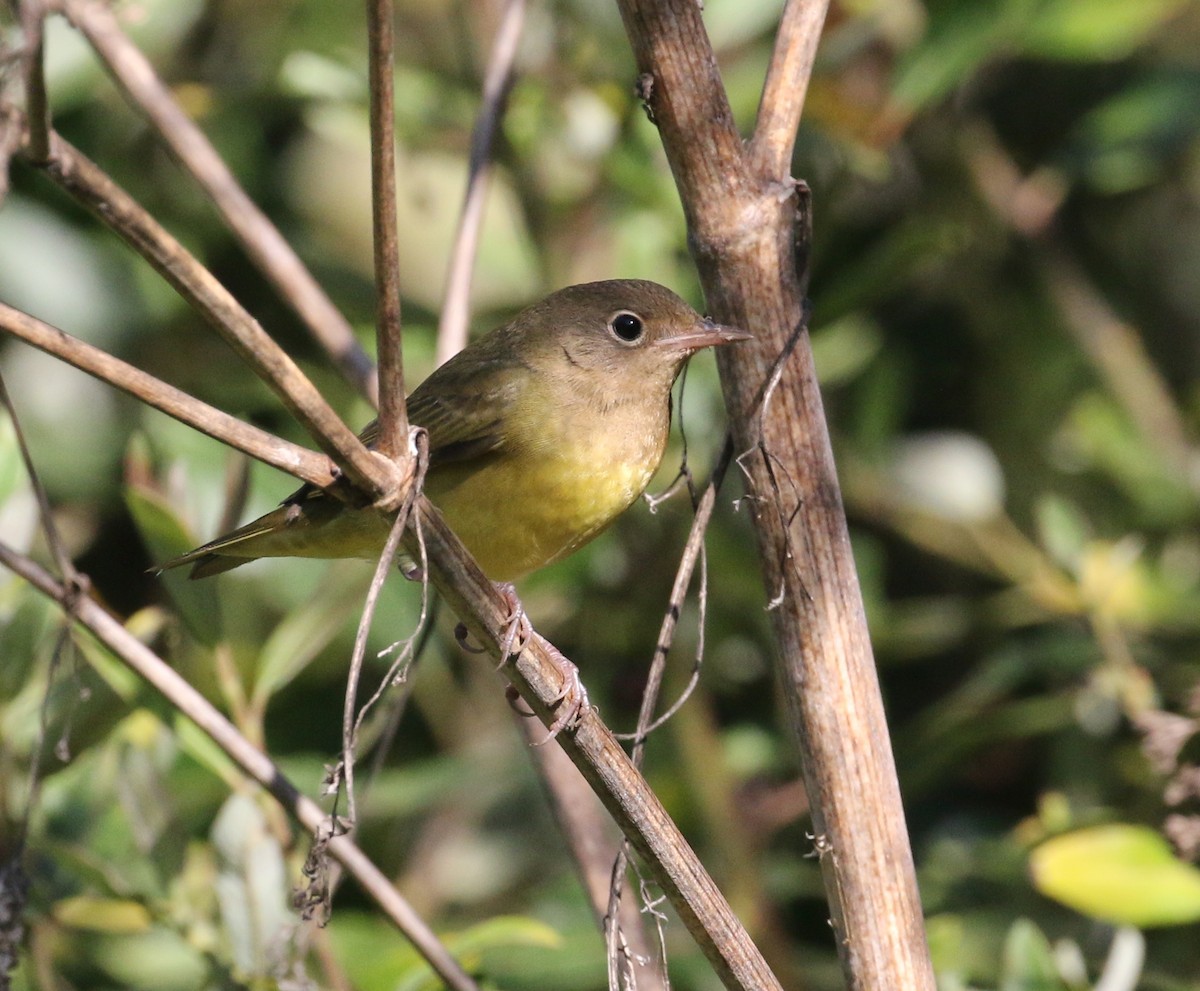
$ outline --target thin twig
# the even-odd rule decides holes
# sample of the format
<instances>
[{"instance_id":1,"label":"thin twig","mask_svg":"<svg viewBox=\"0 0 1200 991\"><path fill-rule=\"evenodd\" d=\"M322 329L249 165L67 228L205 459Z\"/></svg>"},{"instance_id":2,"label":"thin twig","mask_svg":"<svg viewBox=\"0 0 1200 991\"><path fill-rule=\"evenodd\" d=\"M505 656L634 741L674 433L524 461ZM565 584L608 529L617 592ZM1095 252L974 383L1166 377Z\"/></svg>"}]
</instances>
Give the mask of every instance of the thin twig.
<instances>
[{"instance_id":1,"label":"thin twig","mask_svg":"<svg viewBox=\"0 0 1200 991\"><path fill-rule=\"evenodd\" d=\"M491 169L491 153L496 131L503 115L512 80L513 67L523 27L526 7L525 0L508 0L494 41L484 79L481 105L471 136L468 183L450 260L438 332L436 361L440 365L466 346L469 320L470 290Z\"/></svg>"},{"instance_id":2,"label":"thin twig","mask_svg":"<svg viewBox=\"0 0 1200 991\"><path fill-rule=\"evenodd\" d=\"M824 22L830 0L788 0L781 19L761 98L758 117L749 147L751 170L760 177L783 181L790 176L792 152Z\"/></svg>"},{"instance_id":3,"label":"thin twig","mask_svg":"<svg viewBox=\"0 0 1200 991\"><path fill-rule=\"evenodd\" d=\"M73 620L90 630L115 656L162 694L174 708L191 720L249 776L271 793L286 811L315 836L327 823L327 815L316 803L301 794L268 757L245 738L237 729L179 674L130 633L90 597L79 597L72 611L69 607L73 593L31 560L0 541L0 562L46 595L67 606ZM472 980L390 882L347 836L328 837L328 851L355 879L454 991L479 991Z\"/></svg>"},{"instance_id":4,"label":"thin twig","mask_svg":"<svg viewBox=\"0 0 1200 991\"><path fill-rule=\"evenodd\" d=\"M188 117L142 53L125 34L109 4L103 0L58 0L66 17L84 33L132 104L145 114L186 169L208 193L223 218L253 260L329 354L336 367L371 403L377 403L377 384L373 364L358 343L349 324L327 296L282 235L245 192L198 126Z\"/></svg>"},{"instance_id":5,"label":"thin twig","mask_svg":"<svg viewBox=\"0 0 1200 991\"><path fill-rule=\"evenodd\" d=\"M392 0L367 0L368 31L373 235L379 400L380 405L378 451L393 461L406 457L409 437L403 371L397 220L394 121L394 14Z\"/></svg>"},{"instance_id":6,"label":"thin twig","mask_svg":"<svg viewBox=\"0 0 1200 991\"><path fill-rule=\"evenodd\" d=\"M102 350L75 338L54 327L0 302L0 330L13 335L93 376L118 388L206 434L300 479L322 487L331 486L338 477L326 457L261 430L207 404Z\"/></svg>"},{"instance_id":7,"label":"thin twig","mask_svg":"<svg viewBox=\"0 0 1200 991\"><path fill-rule=\"evenodd\" d=\"M86 588L86 581L75 568L54 519L52 507L31 453L18 415L2 376L0 376L0 405L7 410L28 481L37 502L42 529L64 587L70 594L64 605L69 612ZM19 856L24 846L30 818L37 807L42 782L41 760L48 731L52 688L65 651L69 643L70 621L65 617L47 666L47 683L39 710L37 734L31 750L30 766L28 772L28 796L13 845L13 856ZM63 743L68 730L64 729Z\"/></svg>"},{"instance_id":8,"label":"thin twig","mask_svg":"<svg viewBox=\"0 0 1200 991\"><path fill-rule=\"evenodd\" d=\"M52 506L35 464L16 410L13 404L2 375L0 375L0 403L8 412L21 457L39 509L41 526L59 574L68 585L79 587L79 577L54 519ZM0 303L0 314L4 308Z\"/></svg>"},{"instance_id":9,"label":"thin twig","mask_svg":"<svg viewBox=\"0 0 1200 991\"><path fill-rule=\"evenodd\" d=\"M340 765L340 780L347 798L349 820L352 829L358 823L354 782L354 772L358 732L364 718L395 677L398 669L409 657L403 650L375 693L361 709L357 711L357 692L368 638L377 602L402 540L416 496L421 491L428 462L428 436L421 428L414 428L416 475L405 502L397 514L377 563L371 584L366 595L354 643L344 699L342 753ZM421 614L418 623L418 631L425 620L427 596L423 593Z\"/></svg>"}]
</instances>

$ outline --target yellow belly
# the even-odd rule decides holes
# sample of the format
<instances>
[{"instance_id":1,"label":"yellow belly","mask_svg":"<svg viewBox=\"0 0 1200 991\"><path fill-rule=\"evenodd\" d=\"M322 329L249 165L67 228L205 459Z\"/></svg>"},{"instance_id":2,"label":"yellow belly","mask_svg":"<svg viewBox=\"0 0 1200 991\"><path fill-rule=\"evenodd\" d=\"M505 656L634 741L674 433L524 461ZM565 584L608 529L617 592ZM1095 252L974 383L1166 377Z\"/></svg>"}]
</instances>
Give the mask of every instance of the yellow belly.
<instances>
[{"instance_id":1,"label":"yellow belly","mask_svg":"<svg viewBox=\"0 0 1200 991\"><path fill-rule=\"evenodd\" d=\"M507 457L468 471L449 466L432 474L425 490L490 578L508 582L560 559L594 538L641 495L658 465L658 458L616 462L566 457L532 462Z\"/></svg>"}]
</instances>

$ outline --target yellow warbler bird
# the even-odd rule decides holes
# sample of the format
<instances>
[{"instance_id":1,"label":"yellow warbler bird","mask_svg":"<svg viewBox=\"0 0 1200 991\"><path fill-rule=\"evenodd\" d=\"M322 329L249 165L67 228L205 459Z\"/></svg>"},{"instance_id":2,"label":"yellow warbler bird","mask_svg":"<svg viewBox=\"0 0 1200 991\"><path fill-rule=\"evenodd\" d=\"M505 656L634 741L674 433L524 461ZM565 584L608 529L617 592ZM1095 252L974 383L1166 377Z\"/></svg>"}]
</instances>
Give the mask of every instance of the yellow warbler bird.
<instances>
[{"instance_id":1,"label":"yellow warbler bird","mask_svg":"<svg viewBox=\"0 0 1200 991\"><path fill-rule=\"evenodd\" d=\"M472 344L434 372L407 398L408 419L429 432L430 462L424 490L491 579L507 583L569 554L596 536L641 495L662 460L670 425L670 388L688 357L702 348L748 339L751 335L704 319L669 289L645 280L615 280L572 286L550 295ZM192 564L191 578L209 577L261 557L378 557L392 523L388 515L371 508L355 509L311 486L304 486L267 515L163 565L163 569ZM379 431L374 422L360 436L370 446Z\"/></svg>"}]
</instances>

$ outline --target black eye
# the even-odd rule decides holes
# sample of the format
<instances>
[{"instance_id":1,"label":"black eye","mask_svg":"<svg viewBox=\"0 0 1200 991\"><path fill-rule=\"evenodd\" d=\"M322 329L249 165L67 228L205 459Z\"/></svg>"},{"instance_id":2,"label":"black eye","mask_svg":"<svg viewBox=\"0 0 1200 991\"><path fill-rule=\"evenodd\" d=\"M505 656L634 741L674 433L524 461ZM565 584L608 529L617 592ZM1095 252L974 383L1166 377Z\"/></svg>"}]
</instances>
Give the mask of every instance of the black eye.
<instances>
[{"instance_id":1,"label":"black eye","mask_svg":"<svg viewBox=\"0 0 1200 991\"><path fill-rule=\"evenodd\" d=\"M644 325L642 319L635 314L627 311L623 311L614 315L609 322L609 326L612 331L620 340L631 343L639 339L644 334Z\"/></svg>"}]
</instances>

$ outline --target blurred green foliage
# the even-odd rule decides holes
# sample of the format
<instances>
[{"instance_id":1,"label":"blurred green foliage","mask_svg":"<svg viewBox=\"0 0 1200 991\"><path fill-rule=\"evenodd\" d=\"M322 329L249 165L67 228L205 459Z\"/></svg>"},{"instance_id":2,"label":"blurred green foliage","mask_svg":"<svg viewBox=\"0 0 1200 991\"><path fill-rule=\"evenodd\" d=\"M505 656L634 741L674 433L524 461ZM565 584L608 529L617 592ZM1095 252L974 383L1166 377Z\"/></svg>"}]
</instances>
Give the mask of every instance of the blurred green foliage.
<instances>
[{"instance_id":1,"label":"blurred green foliage","mask_svg":"<svg viewBox=\"0 0 1200 991\"><path fill-rule=\"evenodd\" d=\"M1133 837L1195 812L1191 748L1200 666L1197 415L1200 411L1200 9L1181 0L843 0L831 12L793 168L814 190L813 330L891 722L936 963L944 988L1087 988L1104 972L1111 988L1194 989L1200 948L1186 929L1113 930L1097 923L1171 920L1104 910L1086 884L1125 862L1109 845L1038 848L1103 826ZM354 889L341 891L330 927L295 933L287 904L308 844L209 742L84 635L59 645L57 612L12 577L0 576L0 820L11 838L29 811L27 943L17 988L180 989L289 986L306 966L316 987L429 988L419 960ZM338 749L346 661L369 569L354 562L263 562L202 586L146 574L150 564L212 535L223 510L231 458L217 445L15 342L1 343L0 364L68 544L101 599L270 751L311 795ZM445 616L412 677L396 740L362 799L361 842L489 987L579 990L604 986L603 949L491 670L457 651ZM658 279L700 302L676 194L655 134L633 95L634 68L614 7L564 0L530 9L495 174L473 297L479 330L559 284L626 275ZM125 8L130 29L243 182L372 345L364 25L359 7L304 0L268 4L151 0ZM746 518L733 509L734 478L708 540L710 591L702 688L650 746L649 777L790 988L840 987L794 754L772 695L770 627ZM303 442L270 395L143 264L29 168L16 167L0 217L0 298L102 346L212 403ZM433 331L496 5L406 0L398 16L397 108L407 376L417 382L432 367ZM127 107L70 26L53 18L46 46L56 125L196 252L300 362L352 423L370 418L140 118ZM637 507L590 549L526 582L521 595L536 624L575 660L610 726L630 728L690 512L678 497L653 514ZM780 0L707 0L706 14L739 123L751 128ZM720 393L709 356L690 369L682 409L691 467L702 477L720 444ZM0 531L6 544L45 555L9 422L0 419ZM420 610L416 587L392 581L371 636L376 651L412 633ZM715 988L708 968L675 922L665 932L676 988ZM1160 849L1139 893L1152 907L1191 870ZM253 467L245 519L286 495L292 480ZM696 649L696 610L689 606L672 660L677 689ZM390 733L385 712L363 730L369 743ZM1179 713L1171 745L1159 709ZM41 791L29 793L35 754Z\"/></svg>"}]
</instances>

